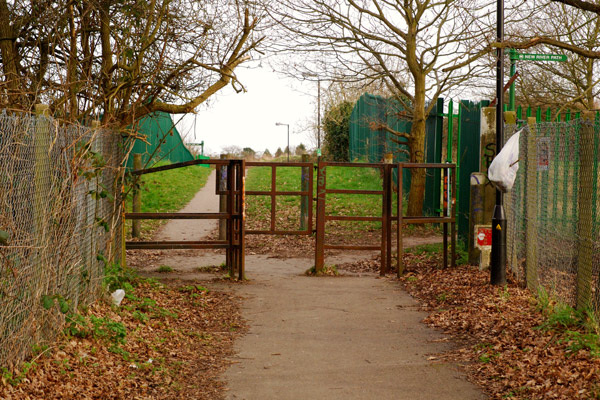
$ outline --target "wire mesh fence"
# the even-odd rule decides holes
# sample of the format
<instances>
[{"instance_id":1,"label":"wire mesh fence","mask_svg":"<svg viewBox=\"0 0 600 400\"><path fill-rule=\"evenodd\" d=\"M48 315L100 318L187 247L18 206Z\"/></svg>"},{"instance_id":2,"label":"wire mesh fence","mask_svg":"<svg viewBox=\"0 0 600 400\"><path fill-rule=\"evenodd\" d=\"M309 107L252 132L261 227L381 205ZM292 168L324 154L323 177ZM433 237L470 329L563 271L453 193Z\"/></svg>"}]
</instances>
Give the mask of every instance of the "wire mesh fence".
<instances>
[{"instance_id":1,"label":"wire mesh fence","mask_svg":"<svg viewBox=\"0 0 600 400\"><path fill-rule=\"evenodd\" d=\"M560 300L573 306L598 309L600 305L600 294L598 290L598 277L600 270L600 251L598 208L600 201L598 194L598 156L600 136L599 124L589 119L579 119L568 122L538 123L530 119L530 123L522 132L520 138L520 165L514 188L507 197L506 206L508 225L508 263L519 279L523 280L532 290L543 290Z\"/></svg>"},{"instance_id":2,"label":"wire mesh fence","mask_svg":"<svg viewBox=\"0 0 600 400\"><path fill-rule=\"evenodd\" d=\"M68 304L70 310L77 310L78 306L88 304L99 296L104 270L104 260L118 260L121 230L119 189L122 170L123 151L120 136L111 131L74 125L64 125L44 115L12 114L1 112L0 117L0 229L5 237L0 244L0 366L13 366L29 354L33 346L51 340L61 328L64 317L57 304ZM48 298L55 302L49 310Z\"/></svg>"}]
</instances>

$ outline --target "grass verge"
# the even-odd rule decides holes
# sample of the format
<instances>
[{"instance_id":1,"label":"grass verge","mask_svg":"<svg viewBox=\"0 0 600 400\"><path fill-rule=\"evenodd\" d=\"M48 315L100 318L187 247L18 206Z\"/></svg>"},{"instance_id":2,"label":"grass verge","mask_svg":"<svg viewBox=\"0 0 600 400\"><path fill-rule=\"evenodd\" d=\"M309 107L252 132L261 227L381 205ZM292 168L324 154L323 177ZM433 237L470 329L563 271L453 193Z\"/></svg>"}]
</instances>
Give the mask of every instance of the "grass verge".
<instances>
[{"instance_id":1,"label":"grass verge","mask_svg":"<svg viewBox=\"0 0 600 400\"><path fill-rule=\"evenodd\" d=\"M382 210L382 196L365 194L327 194L326 211L327 215L344 216L381 216ZM342 167L327 167L327 189L382 190L382 179L379 170L374 168ZM276 204L276 229L299 230L301 196L278 196ZM270 223L271 203L270 197L264 196L247 196L247 229L267 229ZM276 191L301 191L301 167L278 167L276 171ZM246 189L250 191L267 191L271 189L272 175L272 167L250 167L247 173ZM368 221L351 222L343 221L332 221L327 224L326 229L337 234L341 232L372 231L381 229L381 223ZM392 208L394 216L397 206L397 197L392 196ZM406 227L409 234L413 229L418 229L414 224ZM316 182L313 189L316 196ZM404 201L404 213L407 205Z\"/></svg>"}]
</instances>

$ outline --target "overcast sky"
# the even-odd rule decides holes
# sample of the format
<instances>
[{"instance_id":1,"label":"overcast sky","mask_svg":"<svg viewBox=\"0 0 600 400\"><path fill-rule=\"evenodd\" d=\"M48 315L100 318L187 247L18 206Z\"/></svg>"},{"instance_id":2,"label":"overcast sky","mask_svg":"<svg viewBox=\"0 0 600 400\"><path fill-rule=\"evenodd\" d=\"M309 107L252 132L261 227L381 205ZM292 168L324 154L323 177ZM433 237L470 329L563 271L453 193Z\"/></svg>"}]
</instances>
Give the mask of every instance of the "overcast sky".
<instances>
[{"instance_id":1,"label":"overcast sky","mask_svg":"<svg viewBox=\"0 0 600 400\"><path fill-rule=\"evenodd\" d=\"M197 115L189 114L184 117L174 115L173 118L185 142L205 142L205 154L219 154L224 147L232 145L242 148L250 147L256 151L261 152L268 148L272 154L280 146L283 150L287 145L287 126L275 126L276 122L290 124L290 147L303 143L309 148L308 128L311 118L316 111L317 86L315 82L301 82L275 74L267 67L258 67L253 69L241 69L236 71L240 80L245 86L247 93L236 93L230 85L210 99L208 105L199 108Z\"/></svg>"}]
</instances>

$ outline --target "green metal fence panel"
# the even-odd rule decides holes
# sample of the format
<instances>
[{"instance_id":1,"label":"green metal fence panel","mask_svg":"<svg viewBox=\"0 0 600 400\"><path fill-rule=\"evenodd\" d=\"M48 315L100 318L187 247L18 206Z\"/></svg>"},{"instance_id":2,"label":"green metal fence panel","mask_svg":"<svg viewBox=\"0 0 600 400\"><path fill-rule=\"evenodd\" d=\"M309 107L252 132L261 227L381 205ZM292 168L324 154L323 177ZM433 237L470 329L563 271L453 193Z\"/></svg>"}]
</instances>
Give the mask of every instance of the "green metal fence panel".
<instances>
[{"instance_id":1,"label":"green metal fence panel","mask_svg":"<svg viewBox=\"0 0 600 400\"><path fill-rule=\"evenodd\" d=\"M137 153L142 155L142 166L149 166L154 164L159 161L182 162L194 160L194 157L184 143L169 113L157 112L146 116L139 121L137 125L137 133L145 139L137 139L129 156L125 165L129 169L133 168L133 154Z\"/></svg>"},{"instance_id":2,"label":"green metal fence panel","mask_svg":"<svg viewBox=\"0 0 600 400\"><path fill-rule=\"evenodd\" d=\"M376 129L382 122L395 131L409 133L412 125L409 119L403 117L405 111L399 102L366 93L356 103L350 118L349 146L350 160L357 162L382 162L384 154L389 152L393 154L395 163L409 160L408 147L402 144L403 140L383 129ZM426 124L426 162L441 162L441 158L443 119L443 98L438 103L428 118ZM424 212L429 213L441 208L439 201L441 186L439 171L436 177L432 175L426 182L426 199L424 203ZM403 183L406 188L410 188L410 174L407 170L403 176Z\"/></svg>"},{"instance_id":3,"label":"green metal fence panel","mask_svg":"<svg viewBox=\"0 0 600 400\"><path fill-rule=\"evenodd\" d=\"M354 162L383 162L384 154L389 152L394 155L394 162L408 161L408 146L397 142L405 141L383 129L371 129L378 125L384 124L398 132L409 133L412 125L409 120L401 118L403 110L399 103L385 99L383 97L365 93L359 98L354 107L350 119L349 146L350 160ZM410 188L410 174L406 173L403 177L403 183L406 188Z\"/></svg>"},{"instance_id":4,"label":"green metal fence panel","mask_svg":"<svg viewBox=\"0 0 600 400\"><path fill-rule=\"evenodd\" d=\"M479 168L480 150L481 108L489 105L489 101L484 101L477 103L467 100L460 100L461 119L460 142L458 156L460 164L460 169L458 178L459 186L458 191L457 214L458 234L461 240L466 243L468 237L469 223L470 184L470 175L474 172L478 172Z\"/></svg>"},{"instance_id":5,"label":"green metal fence panel","mask_svg":"<svg viewBox=\"0 0 600 400\"><path fill-rule=\"evenodd\" d=\"M441 163L442 159L442 145L443 121L444 99L439 97L426 122L426 162ZM441 170L438 168L432 170L428 169L426 171L425 194L423 210L424 214L429 216L438 215L441 211L440 199L441 193Z\"/></svg>"}]
</instances>

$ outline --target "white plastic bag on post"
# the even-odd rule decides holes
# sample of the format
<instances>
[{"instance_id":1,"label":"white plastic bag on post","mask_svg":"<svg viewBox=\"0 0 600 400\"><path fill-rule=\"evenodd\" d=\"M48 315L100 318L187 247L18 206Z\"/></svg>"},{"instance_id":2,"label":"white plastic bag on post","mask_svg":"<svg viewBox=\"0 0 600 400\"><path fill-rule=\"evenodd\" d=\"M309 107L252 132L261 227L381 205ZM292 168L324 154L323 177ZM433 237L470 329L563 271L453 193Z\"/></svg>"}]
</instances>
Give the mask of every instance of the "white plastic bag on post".
<instances>
[{"instance_id":1,"label":"white plastic bag on post","mask_svg":"<svg viewBox=\"0 0 600 400\"><path fill-rule=\"evenodd\" d=\"M519 140L522 129L521 129L510 138L499 153L492 162L488 170L488 179L500 190L505 193L511 190L513 186L519 166L518 164L519 158Z\"/></svg>"}]
</instances>

